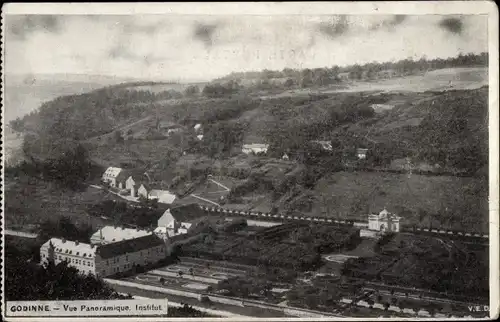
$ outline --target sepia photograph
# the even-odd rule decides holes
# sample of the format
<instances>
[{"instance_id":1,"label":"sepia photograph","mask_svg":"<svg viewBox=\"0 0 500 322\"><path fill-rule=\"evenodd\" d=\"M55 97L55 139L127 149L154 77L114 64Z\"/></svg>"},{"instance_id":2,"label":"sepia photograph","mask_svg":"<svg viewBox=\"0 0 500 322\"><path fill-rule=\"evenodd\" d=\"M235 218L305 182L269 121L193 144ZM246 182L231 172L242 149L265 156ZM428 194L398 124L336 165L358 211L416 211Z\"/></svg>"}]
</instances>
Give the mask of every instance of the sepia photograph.
<instances>
[{"instance_id":1,"label":"sepia photograph","mask_svg":"<svg viewBox=\"0 0 500 322\"><path fill-rule=\"evenodd\" d=\"M7 321L59 318L70 320L101 318L147 319L287 319L490 319L498 316L498 10L494 2L396 3L235 3L7 4L2 9L2 315Z\"/></svg>"}]
</instances>

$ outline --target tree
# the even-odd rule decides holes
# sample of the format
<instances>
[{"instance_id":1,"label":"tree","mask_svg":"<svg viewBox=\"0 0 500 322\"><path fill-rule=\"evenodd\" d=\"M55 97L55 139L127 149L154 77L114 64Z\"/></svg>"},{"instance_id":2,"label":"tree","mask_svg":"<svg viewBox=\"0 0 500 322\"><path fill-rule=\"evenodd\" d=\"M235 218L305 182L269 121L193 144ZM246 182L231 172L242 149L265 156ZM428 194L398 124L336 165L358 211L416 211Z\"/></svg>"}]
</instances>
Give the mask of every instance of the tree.
<instances>
[{"instance_id":1,"label":"tree","mask_svg":"<svg viewBox=\"0 0 500 322\"><path fill-rule=\"evenodd\" d=\"M186 95L184 96L190 97L194 96L200 93L200 90L198 86L194 85L191 85L186 88L184 94Z\"/></svg>"},{"instance_id":2,"label":"tree","mask_svg":"<svg viewBox=\"0 0 500 322\"><path fill-rule=\"evenodd\" d=\"M284 86L285 88L289 88L293 86L295 83L295 81L291 78L289 78L285 81Z\"/></svg>"},{"instance_id":3,"label":"tree","mask_svg":"<svg viewBox=\"0 0 500 322\"><path fill-rule=\"evenodd\" d=\"M399 301L398 306L401 312L403 312L403 311L406 307L406 305L407 307L406 302L402 301Z\"/></svg>"},{"instance_id":4,"label":"tree","mask_svg":"<svg viewBox=\"0 0 500 322\"><path fill-rule=\"evenodd\" d=\"M11 253L6 254L5 265L5 278L9 281L5 285L5 295L6 299L11 301L56 300L100 300L125 298L114 291L101 280L89 274L85 275L79 272L76 268L68 267L66 262L62 262L56 265L49 263L44 267L33 262L27 262L20 257Z\"/></svg>"}]
</instances>

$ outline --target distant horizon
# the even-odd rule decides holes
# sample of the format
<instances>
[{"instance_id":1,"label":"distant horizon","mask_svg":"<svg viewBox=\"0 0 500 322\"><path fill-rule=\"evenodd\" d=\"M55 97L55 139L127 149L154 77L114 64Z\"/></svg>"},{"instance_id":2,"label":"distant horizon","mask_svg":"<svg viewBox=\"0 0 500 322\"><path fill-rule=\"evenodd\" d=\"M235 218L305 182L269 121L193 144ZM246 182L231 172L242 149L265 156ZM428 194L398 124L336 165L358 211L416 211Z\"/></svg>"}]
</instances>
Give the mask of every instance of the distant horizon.
<instances>
[{"instance_id":1,"label":"distant horizon","mask_svg":"<svg viewBox=\"0 0 500 322\"><path fill-rule=\"evenodd\" d=\"M79 72L73 73L56 72L32 73L26 72L22 73L16 72L6 72L5 75L20 77L39 76L74 76L97 77L107 78L133 82L135 81L142 82L149 82L168 83L179 84L202 83L208 83L235 73L257 73L265 71L267 69L260 69L262 70L241 71L237 70L216 78L204 80L194 79L186 79L182 80L176 79L152 78L140 78L129 76L123 76L107 74L100 74ZM434 59L448 59L458 57L459 55L476 54L481 54L483 53L488 54L488 52L473 53L471 52L462 53L452 56L431 58ZM386 63L393 63L401 60L393 60L391 61L374 61L369 63L383 64ZM407 58L417 61L423 58L429 59L425 55L420 57L411 57ZM343 68L355 65L353 64L346 64L344 65L333 65ZM321 68L330 68L334 66L318 66L310 69ZM282 71L274 69L270 71ZM458 68L469 68L467 67L455 67ZM301 70L296 68L295 68L295 70Z\"/></svg>"}]
</instances>

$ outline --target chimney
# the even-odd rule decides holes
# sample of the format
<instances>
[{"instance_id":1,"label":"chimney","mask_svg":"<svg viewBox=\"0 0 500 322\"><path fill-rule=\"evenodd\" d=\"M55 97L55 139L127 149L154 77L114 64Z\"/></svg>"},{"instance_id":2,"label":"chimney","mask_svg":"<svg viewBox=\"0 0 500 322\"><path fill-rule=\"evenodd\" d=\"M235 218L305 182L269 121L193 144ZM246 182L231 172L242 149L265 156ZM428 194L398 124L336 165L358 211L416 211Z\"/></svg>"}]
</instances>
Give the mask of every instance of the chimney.
<instances>
[{"instance_id":1,"label":"chimney","mask_svg":"<svg viewBox=\"0 0 500 322\"><path fill-rule=\"evenodd\" d=\"M62 243L65 243L66 241L66 239L64 238L62 238Z\"/></svg>"},{"instance_id":2,"label":"chimney","mask_svg":"<svg viewBox=\"0 0 500 322\"><path fill-rule=\"evenodd\" d=\"M76 247L78 244L79 246L79 241L78 240L76 241L75 242Z\"/></svg>"}]
</instances>

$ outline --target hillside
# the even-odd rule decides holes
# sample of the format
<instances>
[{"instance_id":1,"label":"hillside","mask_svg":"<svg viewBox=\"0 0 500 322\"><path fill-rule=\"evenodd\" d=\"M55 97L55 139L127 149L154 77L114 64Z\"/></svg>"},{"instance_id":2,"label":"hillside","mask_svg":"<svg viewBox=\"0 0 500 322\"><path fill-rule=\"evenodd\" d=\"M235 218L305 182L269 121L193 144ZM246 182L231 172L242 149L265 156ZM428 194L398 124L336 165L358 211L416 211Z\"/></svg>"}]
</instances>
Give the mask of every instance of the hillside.
<instances>
[{"instance_id":1,"label":"hillside","mask_svg":"<svg viewBox=\"0 0 500 322\"><path fill-rule=\"evenodd\" d=\"M353 218L361 217L370 209L375 211L385 205L405 215L410 223L426 226L437 223L446 226L460 224L476 229L484 229L484 221L473 222L466 218L484 218L487 181L484 177L488 155L488 88L484 86L483 70L469 68L434 71L422 76L403 78L415 89L403 91L328 91L328 85L320 91L312 89L276 96L276 89L256 92L243 88L236 88L220 97L204 91L188 95L179 93L164 84L126 84L108 87L84 94L61 97L43 105L39 112L25 119L25 127L31 130L27 152L40 155L56 154L62 138L84 142L92 159L103 167L111 165L148 170L156 182L182 196L193 194L205 199L237 208L309 214L325 213L329 215ZM270 143L268 157L241 156L242 143ZM227 183L230 192L212 191L206 186L208 173ZM433 175L414 174L409 178L404 163L408 156L416 168L431 171ZM325 153L309 142L313 140L332 140L333 151ZM450 79L468 83L467 89L442 88ZM355 150L361 147L369 149L366 161L356 162ZM203 139L198 139L194 124L202 124ZM289 161L279 160L285 152L291 157ZM166 133L171 126L179 128L175 133ZM376 168L383 173L359 171ZM345 83L355 90L359 84ZM404 173L385 173L403 169ZM470 178L456 177L452 174L466 175ZM384 80L374 85L385 86Z\"/></svg>"},{"instance_id":2,"label":"hillside","mask_svg":"<svg viewBox=\"0 0 500 322\"><path fill-rule=\"evenodd\" d=\"M97 75L57 74L51 75L47 74L25 75L17 75L7 74L5 77L5 89L4 96L5 100L4 117L7 122L30 113L34 111L44 103L61 96L84 93L92 91L102 87L121 83L132 80L123 78L111 77Z\"/></svg>"}]
</instances>

